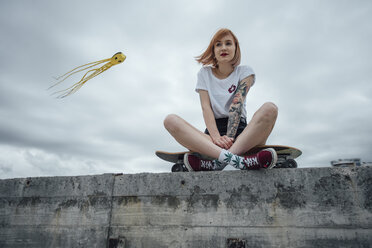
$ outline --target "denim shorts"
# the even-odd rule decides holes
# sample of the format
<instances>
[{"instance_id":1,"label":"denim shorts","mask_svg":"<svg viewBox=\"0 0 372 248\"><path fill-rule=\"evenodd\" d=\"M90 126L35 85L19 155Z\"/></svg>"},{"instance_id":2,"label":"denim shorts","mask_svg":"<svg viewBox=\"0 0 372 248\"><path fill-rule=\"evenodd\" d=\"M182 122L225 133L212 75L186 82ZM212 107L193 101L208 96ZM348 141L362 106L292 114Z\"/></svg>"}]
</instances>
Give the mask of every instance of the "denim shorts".
<instances>
[{"instance_id":1,"label":"denim shorts","mask_svg":"<svg viewBox=\"0 0 372 248\"><path fill-rule=\"evenodd\" d=\"M221 136L227 135L226 134L227 132L228 118L222 118L220 119L216 119L216 122L217 128ZM236 132L235 138L237 138L243 131L247 125L247 123L246 118L241 117L240 122L238 126L237 133ZM204 133L209 135L208 128L207 130L206 128Z\"/></svg>"}]
</instances>

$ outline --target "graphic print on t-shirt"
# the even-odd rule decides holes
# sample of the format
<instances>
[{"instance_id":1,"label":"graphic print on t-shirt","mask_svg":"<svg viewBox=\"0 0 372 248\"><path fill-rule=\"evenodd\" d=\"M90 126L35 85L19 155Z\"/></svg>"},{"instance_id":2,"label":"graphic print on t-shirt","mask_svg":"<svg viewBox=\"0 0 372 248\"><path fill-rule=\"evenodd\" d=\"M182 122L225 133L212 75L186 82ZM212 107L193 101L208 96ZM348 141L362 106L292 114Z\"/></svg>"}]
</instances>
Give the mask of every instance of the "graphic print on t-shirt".
<instances>
[{"instance_id":1,"label":"graphic print on t-shirt","mask_svg":"<svg viewBox=\"0 0 372 248\"><path fill-rule=\"evenodd\" d=\"M233 93L236 89L236 86L234 84L232 85L231 86L228 90L229 93Z\"/></svg>"}]
</instances>

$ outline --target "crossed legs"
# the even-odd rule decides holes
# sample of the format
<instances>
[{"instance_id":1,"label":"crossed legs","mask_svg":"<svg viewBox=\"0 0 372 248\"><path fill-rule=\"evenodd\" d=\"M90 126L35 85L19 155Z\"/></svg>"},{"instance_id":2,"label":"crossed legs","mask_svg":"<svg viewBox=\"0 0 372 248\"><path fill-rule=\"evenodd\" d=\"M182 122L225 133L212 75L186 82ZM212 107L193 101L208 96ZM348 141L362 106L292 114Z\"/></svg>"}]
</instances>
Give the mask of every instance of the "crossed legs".
<instances>
[{"instance_id":1,"label":"crossed legs","mask_svg":"<svg viewBox=\"0 0 372 248\"><path fill-rule=\"evenodd\" d=\"M275 124L278 112L278 110L275 104L269 102L262 105L255 113L245 129L239 136L229 150L232 154L241 155L252 148L258 145L264 145L272 130ZM179 143L190 150L206 155L213 158L218 158L222 150L219 146L215 145L210 137L194 127L180 117L174 114L169 114L164 121L164 126L168 131L176 140Z\"/></svg>"}]
</instances>

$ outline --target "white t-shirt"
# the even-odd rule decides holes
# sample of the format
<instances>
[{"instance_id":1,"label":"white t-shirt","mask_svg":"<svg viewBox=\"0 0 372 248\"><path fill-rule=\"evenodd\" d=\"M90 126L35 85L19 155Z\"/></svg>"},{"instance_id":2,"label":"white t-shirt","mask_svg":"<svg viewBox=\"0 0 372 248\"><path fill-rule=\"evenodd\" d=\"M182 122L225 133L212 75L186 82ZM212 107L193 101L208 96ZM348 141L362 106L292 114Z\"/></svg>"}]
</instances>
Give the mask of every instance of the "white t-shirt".
<instances>
[{"instance_id":1,"label":"white t-shirt","mask_svg":"<svg viewBox=\"0 0 372 248\"><path fill-rule=\"evenodd\" d=\"M216 119L228 117L229 109L233 99L234 94L237 88L239 82L244 79L251 75L255 75L251 67L242 65L234 68L234 70L227 78L223 79L219 79L213 75L212 66L206 66L201 68L197 75L197 80L196 91L199 92L199 90L204 90L208 91L209 96L213 112ZM242 117L246 117L246 103L245 101L242 113ZM254 78L253 85L255 81L255 76Z\"/></svg>"}]
</instances>

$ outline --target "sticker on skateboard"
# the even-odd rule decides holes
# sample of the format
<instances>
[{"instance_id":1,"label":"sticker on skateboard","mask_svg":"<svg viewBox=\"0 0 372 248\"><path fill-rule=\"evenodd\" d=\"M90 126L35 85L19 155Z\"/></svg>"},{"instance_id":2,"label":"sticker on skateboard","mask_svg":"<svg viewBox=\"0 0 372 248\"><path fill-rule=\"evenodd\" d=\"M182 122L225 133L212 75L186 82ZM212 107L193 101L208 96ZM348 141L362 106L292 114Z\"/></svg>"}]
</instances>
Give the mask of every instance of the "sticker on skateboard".
<instances>
[{"instance_id":1,"label":"sticker on skateboard","mask_svg":"<svg viewBox=\"0 0 372 248\"><path fill-rule=\"evenodd\" d=\"M263 149L269 148L273 148L277 152L278 158L275 168L297 168L297 162L294 160L302 154L301 150L293 147L288 146L276 145L266 145L260 146L255 147L243 155L248 155L256 153ZM179 172L188 171L184 163L184 154L192 152L190 151L178 152L174 152L156 151L156 155L160 158L164 160L169 162L174 163L171 170L173 172ZM207 159L212 160L212 159L206 156L196 153L194 154L203 158L203 159Z\"/></svg>"}]
</instances>

